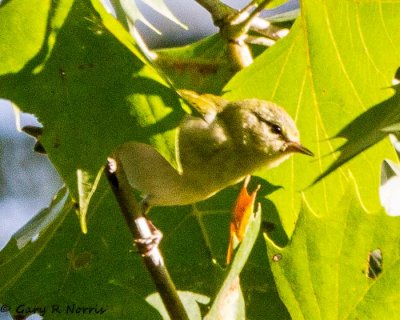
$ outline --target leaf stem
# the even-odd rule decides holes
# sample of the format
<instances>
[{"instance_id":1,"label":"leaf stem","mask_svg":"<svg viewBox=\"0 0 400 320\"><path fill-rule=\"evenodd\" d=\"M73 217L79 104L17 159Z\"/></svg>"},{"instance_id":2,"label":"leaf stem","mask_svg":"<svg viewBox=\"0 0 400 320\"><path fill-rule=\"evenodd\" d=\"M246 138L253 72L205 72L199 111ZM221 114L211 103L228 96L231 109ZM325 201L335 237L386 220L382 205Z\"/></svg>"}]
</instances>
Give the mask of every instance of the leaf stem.
<instances>
[{"instance_id":1,"label":"leaf stem","mask_svg":"<svg viewBox=\"0 0 400 320\"><path fill-rule=\"evenodd\" d=\"M179 297L174 284L165 265L159 248L155 246L150 250L144 249L144 246L139 244L141 240L148 240L153 234L153 230L154 226L147 220L144 214L144 210L137 202L133 196L133 191L126 177L125 173L118 170L117 163L114 159L109 158L108 163L105 169L105 173L120 207L122 213L139 251L142 254L143 260L149 272L167 310L172 319L187 320L189 318Z\"/></svg>"}]
</instances>

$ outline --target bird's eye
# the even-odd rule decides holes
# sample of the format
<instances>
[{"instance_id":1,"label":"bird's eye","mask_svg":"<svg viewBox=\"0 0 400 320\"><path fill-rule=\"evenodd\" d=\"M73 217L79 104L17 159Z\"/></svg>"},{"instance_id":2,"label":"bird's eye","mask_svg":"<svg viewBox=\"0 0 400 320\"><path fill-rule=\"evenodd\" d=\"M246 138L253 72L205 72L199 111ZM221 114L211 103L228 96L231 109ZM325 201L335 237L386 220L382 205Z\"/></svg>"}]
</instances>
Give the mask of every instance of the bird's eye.
<instances>
[{"instance_id":1,"label":"bird's eye","mask_svg":"<svg viewBox=\"0 0 400 320\"><path fill-rule=\"evenodd\" d=\"M282 130L281 126L280 126L276 124L272 124L271 127L271 131L276 134L280 134L278 135L282 134Z\"/></svg>"},{"instance_id":2,"label":"bird's eye","mask_svg":"<svg viewBox=\"0 0 400 320\"><path fill-rule=\"evenodd\" d=\"M259 120L260 121L268 125L271 129L272 133L279 135L283 135L283 131L281 126L266 119L259 114L258 113L254 113L254 114Z\"/></svg>"}]
</instances>

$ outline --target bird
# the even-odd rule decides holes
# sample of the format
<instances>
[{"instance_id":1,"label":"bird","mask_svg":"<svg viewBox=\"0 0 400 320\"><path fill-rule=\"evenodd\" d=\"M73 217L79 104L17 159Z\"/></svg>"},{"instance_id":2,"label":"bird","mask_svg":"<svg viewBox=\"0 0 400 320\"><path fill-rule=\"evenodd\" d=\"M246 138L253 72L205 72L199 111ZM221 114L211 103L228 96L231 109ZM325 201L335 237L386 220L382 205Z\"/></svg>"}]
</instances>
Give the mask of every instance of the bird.
<instances>
[{"instance_id":1,"label":"bird","mask_svg":"<svg viewBox=\"0 0 400 320\"><path fill-rule=\"evenodd\" d=\"M129 182L134 189L139 191L148 207L163 206L175 206L191 204L207 199L226 187L236 184L258 169L275 167L290 157L294 152L312 156L312 152L301 144L298 130L292 118L283 108L272 102L254 98L235 101L229 101L221 97L210 94L201 95L189 90L180 90L180 94L198 112L185 116L178 129L176 148L176 158L178 165L177 170L153 147L145 143L133 141L125 143L116 150L113 155L120 169L124 171Z\"/></svg>"},{"instance_id":2,"label":"bird","mask_svg":"<svg viewBox=\"0 0 400 320\"><path fill-rule=\"evenodd\" d=\"M178 206L192 204L209 198L221 190L245 179L244 186L237 200L230 225L230 237L226 261L228 266L233 255L234 237L240 242L243 237L249 217L248 208L252 207L256 192L249 196L245 190L251 174L261 168L271 168L277 166L295 153L313 156L312 152L301 144L298 130L294 121L283 108L272 102L255 98L232 101L210 94L201 94L188 90L179 90L179 94L191 107L194 112L185 116L177 130L176 153L177 168L173 167L156 149L145 143L134 141L128 142L117 148L112 157L116 162L116 166L125 176L132 188L140 192L142 196L141 207L143 217L152 207L163 206ZM143 244L142 252L144 257L160 243L162 233L148 220L152 235L147 239L136 239L137 245Z\"/></svg>"}]
</instances>

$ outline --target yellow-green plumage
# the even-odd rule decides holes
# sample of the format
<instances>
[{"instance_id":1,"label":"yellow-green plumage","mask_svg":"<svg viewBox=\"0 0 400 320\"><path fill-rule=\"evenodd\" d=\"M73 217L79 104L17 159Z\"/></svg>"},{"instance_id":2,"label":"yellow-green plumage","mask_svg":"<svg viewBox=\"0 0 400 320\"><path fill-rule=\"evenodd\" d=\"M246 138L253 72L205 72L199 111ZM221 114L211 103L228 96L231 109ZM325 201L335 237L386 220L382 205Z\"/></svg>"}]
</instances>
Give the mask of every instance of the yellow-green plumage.
<instances>
[{"instance_id":1,"label":"yellow-green plumage","mask_svg":"<svg viewBox=\"0 0 400 320\"><path fill-rule=\"evenodd\" d=\"M234 184L261 167L273 167L285 160L294 152L300 152L309 155L313 154L300 144L298 131L292 118L281 108L274 103L256 99L251 99L229 102L219 97L210 95L202 96L186 91L185 99L189 101L197 96L204 101L214 107L202 108L195 107L199 114L193 115L187 115L182 122L178 130L177 157L181 168L181 172L176 171L157 151L150 146L136 142L129 142L120 147L114 154L119 167L123 169L131 185L142 193L149 206L159 206L183 205L197 202L206 199L227 186ZM187 95L192 95L189 100Z\"/></svg>"}]
</instances>

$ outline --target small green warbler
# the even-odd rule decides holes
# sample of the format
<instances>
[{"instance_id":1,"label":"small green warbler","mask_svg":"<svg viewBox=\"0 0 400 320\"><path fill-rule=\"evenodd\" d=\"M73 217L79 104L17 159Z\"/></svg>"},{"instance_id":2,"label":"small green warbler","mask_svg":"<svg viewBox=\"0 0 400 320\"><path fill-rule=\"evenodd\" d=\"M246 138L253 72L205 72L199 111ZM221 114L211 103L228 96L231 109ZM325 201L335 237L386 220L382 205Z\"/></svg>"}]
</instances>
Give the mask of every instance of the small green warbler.
<instances>
[{"instance_id":1,"label":"small green warbler","mask_svg":"<svg viewBox=\"0 0 400 320\"><path fill-rule=\"evenodd\" d=\"M288 113L274 103L256 99L249 99L230 102L220 97L208 94L204 95L199 95L191 91L181 90L179 94L200 112L198 116L188 115L184 118L178 130L177 147L177 159L180 170L173 168L168 161L151 146L137 142L129 142L124 144L115 151L113 158L117 161L118 167L124 171L130 184L144 196L144 201L148 207L157 206L170 206L191 204L208 198L224 188L237 183L258 169L265 167L270 168L278 165L292 154L296 152L312 156L312 152L300 144L299 133L294 122Z\"/></svg>"}]
</instances>

